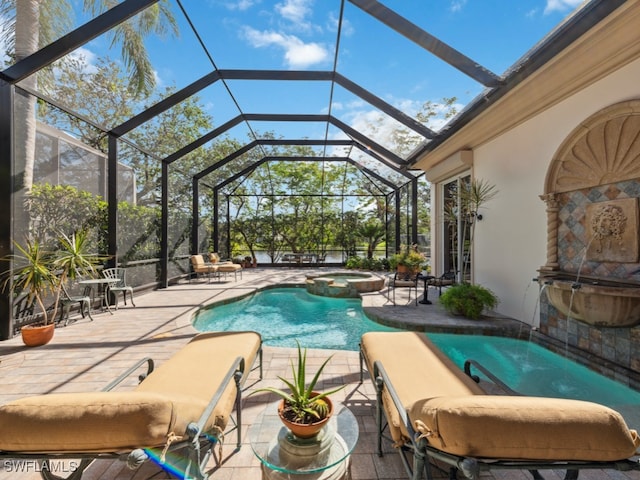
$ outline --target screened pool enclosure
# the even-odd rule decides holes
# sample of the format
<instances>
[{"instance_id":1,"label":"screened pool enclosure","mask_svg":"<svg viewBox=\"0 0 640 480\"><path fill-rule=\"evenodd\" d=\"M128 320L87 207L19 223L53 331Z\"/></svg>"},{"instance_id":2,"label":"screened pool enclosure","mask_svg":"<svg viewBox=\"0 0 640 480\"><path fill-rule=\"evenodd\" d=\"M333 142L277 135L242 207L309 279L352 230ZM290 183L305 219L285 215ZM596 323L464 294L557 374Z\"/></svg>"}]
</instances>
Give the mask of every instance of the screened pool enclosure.
<instances>
[{"instance_id":1,"label":"screened pool enclosure","mask_svg":"<svg viewBox=\"0 0 640 480\"><path fill-rule=\"evenodd\" d=\"M421 155L459 129L546 58L525 59L517 75L498 75L450 45L456 38L444 31L445 42L426 30L425 7L418 10L408 2L393 9L375 0L322 0L314 26L304 21L312 9L306 2L262 1L253 15L238 12L258 5L251 2L186 2L182 0L130 0L107 2L55 2L57 8L39 10L40 2L27 0L0 4L7 67L0 74L0 257L7 258L29 237L52 249L61 234L88 231L94 251L108 258L104 266L127 266L129 284L162 288L190 273L189 254L216 251L223 257L254 258L262 265L287 265L287 260L303 254L310 264L342 264L352 255L386 257L413 243L427 253L432 221L451 222L452 232L461 226L430 211L431 193L423 172L413 167ZM0 292L0 340L14 335L13 294L7 287ZM579 21L593 24L620 2L595 2L583 8ZM471 261L468 245L448 241L445 265ZM400 101L412 90L416 79L439 86L440 97L419 93L420 101ZM506 67L493 60L489 47L483 61L497 71ZM9 278L14 264L7 260L0 265L4 277ZM525 53L532 43L526 39L512 62ZM559 36L558 50L569 39L568 29ZM276 33L286 23L290 34ZM396 91L388 92L391 77ZM534 32L536 40L547 32Z\"/></svg>"}]
</instances>

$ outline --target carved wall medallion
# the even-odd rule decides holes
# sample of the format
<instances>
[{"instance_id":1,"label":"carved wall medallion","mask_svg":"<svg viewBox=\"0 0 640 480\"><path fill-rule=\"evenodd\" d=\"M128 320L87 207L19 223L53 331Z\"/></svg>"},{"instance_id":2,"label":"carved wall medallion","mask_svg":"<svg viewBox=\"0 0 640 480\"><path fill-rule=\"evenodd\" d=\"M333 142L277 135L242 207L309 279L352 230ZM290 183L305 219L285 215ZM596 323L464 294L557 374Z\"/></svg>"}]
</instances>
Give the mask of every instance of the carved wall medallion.
<instances>
[{"instance_id":1,"label":"carved wall medallion","mask_svg":"<svg viewBox=\"0 0 640 480\"><path fill-rule=\"evenodd\" d=\"M639 253L638 242L638 198L628 198L590 204L586 205L586 220L585 229L587 237L587 260L606 262L631 263L637 262Z\"/></svg>"}]
</instances>

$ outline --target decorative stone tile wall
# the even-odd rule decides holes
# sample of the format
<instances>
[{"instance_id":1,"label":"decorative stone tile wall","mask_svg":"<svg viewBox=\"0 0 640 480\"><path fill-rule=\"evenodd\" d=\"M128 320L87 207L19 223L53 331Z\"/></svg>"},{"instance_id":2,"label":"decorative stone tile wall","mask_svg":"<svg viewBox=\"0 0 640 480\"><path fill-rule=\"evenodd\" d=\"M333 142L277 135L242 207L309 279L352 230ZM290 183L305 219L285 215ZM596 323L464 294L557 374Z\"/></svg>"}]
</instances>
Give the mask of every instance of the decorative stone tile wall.
<instances>
[{"instance_id":1,"label":"decorative stone tile wall","mask_svg":"<svg viewBox=\"0 0 640 480\"><path fill-rule=\"evenodd\" d=\"M588 243L586 228L586 208L588 204L627 198L640 198L640 180L630 180L617 183L563 193L559 195L558 263L562 272L633 282L640 282L640 263L622 263L591 261L587 259L585 254ZM540 301L540 311L541 317L540 332L572 347L576 347L594 356L590 366L635 388L640 388L640 327L628 328L599 328L574 320L568 320L549 303L544 293Z\"/></svg>"},{"instance_id":2,"label":"decorative stone tile wall","mask_svg":"<svg viewBox=\"0 0 640 480\"><path fill-rule=\"evenodd\" d=\"M561 271L601 277L625 280L640 281L640 263L618 263L589 261L585 259L585 254L588 243L586 228L586 204L605 202L611 200L640 197L640 181L633 180L560 194L558 199L560 208L559 217L560 223L558 231L558 260Z\"/></svg>"}]
</instances>

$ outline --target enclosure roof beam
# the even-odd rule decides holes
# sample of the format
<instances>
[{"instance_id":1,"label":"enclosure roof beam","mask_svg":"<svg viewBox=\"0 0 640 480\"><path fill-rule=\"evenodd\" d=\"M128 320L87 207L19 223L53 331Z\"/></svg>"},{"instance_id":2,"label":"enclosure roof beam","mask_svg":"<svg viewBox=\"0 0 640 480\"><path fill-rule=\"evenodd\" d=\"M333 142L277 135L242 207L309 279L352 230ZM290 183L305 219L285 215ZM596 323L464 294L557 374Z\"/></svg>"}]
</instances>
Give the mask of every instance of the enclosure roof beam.
<instances>
[{"instance_id":1,"label":"enclosure roof beam","mask_svg":"<svg viewBox=\"0 0 640 480\"><path fill-rule=\"evenodd\" d=\"M354 139L368 149L376 152L379 156L379 160L384 159L386 165L393 164L397 167L406 165L405 160L384 147L380 145L351 127L344 123L334 117L330 117L330 122L350 137Z\"/></svg>"},{"instance_id":2,"label":"enclosure roof beam","mask_svg":"<svg viewBox=\"0 0 640 480\"><path fill-rule=\"evenodd\" d=\"M374 172L352 159L348 157L347 162L355 166L359 170L368 175L372 177L391 188L395 190L399 187L387 179Z\"/></svg>"},{"instance_id":3,"label":"enclosure roof beam","mask_svg":"<svg viewBox=\"0 0 640 480\"><path fill-rule=\"evenodd\" d=\"M85 116L68 108L50 97L32 89L23 84L15 86L16 89L32 95L37 98L46 102L56 108L83 121L92 127L104 133L105 135L108 134L108 129L104 126L99 124ZM133 141L126 139L118 139L127 144L153 159L160 161L161 159L156 155L145 148L138 145Z\"/></svg>"},{"instance_id":4,"label":"enclosure roof beam","mask_svg":"<svg viewBox=\"0 0 640 480\"><path fill-rule=\"evenodd\" d=\"M158 2L158 0L125 0L57 40L12 65L0 73L0 78L13 85L35 73L95 38L137 14L148 7Z\"/></svg>"},{"instance_id":5,"label":"enclosure roof beam","mask_svg":"<svg viewBox=\"0 0 640 480\"><path fill-rule=\"evenodd\" d=\"M232 176L224 180L212 187L216 190L220 189L247 174L254 170L262 164L272 161L320 161L329 160L345 162L352 164L361 172L369 174L394 190L398 189L398 186L381 177L360 164L354 160L348 157L322 158L324 157L301 157L273 156L267 156L254 162ZM193 177L194 179L198 179L202 178L202 175L198 174Z\"/></svg>"},{"instance_id":6,"label":"enclosure roof beam","mask_svg":"<svg viewBox=\"0 0 640 480\"><path fill-rule=\"evenodd\" d=\"M255 147L259 145L276 145L280 144L287 145L342 145L354 145L361 149L367 154L373 156L373 152L367 149L353 140L307 140L303 139L293 140L265 139L262 139L253 141L221 160L194 175L194 178L201 179L207 175L222 167L231 161L248 152ZM382 182L394 190L399 186L385 179L350 157L307 157L310 159L321 161L331 158L338 158L342 161L346 161L352 164L362 171ZM398 169L390 166L394 171L411 180L413 177ZM281 160L290 160L295 157L280 157ZM384 163L384 158L379 160Z\"/></svg>"},{"instance_id":7,"label":"enclosure roof beam","mask_svg":"<svg viewBox=\"0 0 640 480\"><path fill-rule=\"evenodd\" d=\"M317 139L258 139L257 142L262 145L288 145L311 146L315 145L318 146L354 146L355 142L350 139L337 139L331 140L321 139L315 140Z\"/></svg>"},{"instance_id":8,"label":"enclosure roof beam","mask_svg":"<svg viewBox=\"0 0 640 480\"><path fill-rule=\"evenodd\" d=\"M305 122L328 122L334 125L356 141L362 144L363 151L369 153L372 151L378 155L373 157L396 170L405 163L403 159L393 153L334 117L329 115L317 114L244 114L238 116L221 126L170 155L162 161L169 164L181 158L196 149L224 133L231 128L243 121L282 121ZM257 139L251 143L254 146L259 144ZM220 161L214 165L220 165ZM390 165L395 162L394 166ZM405 172L403 175L408 176Z\"/></svg>"},{"instance_id":9,"label":"enclosure roof beam","mask_svg":"<svg viewBox=\"0 0 640 480\"><path fill-rule=\"evenodd\" d=\"M428 139L435 137L436 133L418 121L389 104L359 85L336 72L335 75L335 82L375 107L379 109L402 124L406 127L411 129Z\"/></svg>"},{"instance_id":10,"label":"enclosure roof beam","mask_svg":"<svg viewBox=\"0 0 640 480\"><path fill-rule=\"evenodd\" d=\"M255 140L244 146L217 162L211 165L193 176L197 178L201 178L218 169L225 165L231 161L248 152L260 144Z\"/></svg>"},{"instance_id":11,"label":"enclosure roof beam","mask_svg":"<svg viewBox=\"0 0 640 480\"><path fill-rule=\"evenodd\" d=\"M134 129L172 107L178 104L212 84L221 78L219 71L214 71L197 80L186 87L174 93L148 108L144 111L119 125L111 130L112 135L119 137Z\"/></svg>"},{"instance_id":12,"label":"enclosure roof beam","mask_svg":"<svg viewBox=\"0 0 640 480\"><path fill-rule=\"evenodd\" d=\"M219 127L213 130L175 152L169 155L162 161L169 164L183 157L189 153L221 135L228 130L239 124L243 120L241 116L237 116Z\"/></svg>"},{"instance_id":13,"label":"enclosure roof beam","mask_svg":"<svg viewBox=\"0 0 640 480\"><path fill-rule=\"evenodd\" d=\"M581 37L628 0L606 0L596 1L592 0L583 7L579 8L576 13L554 30L530 50L515 64L504 75L503 85L480 94L457 115L433 140L419 145L408 157L408 161L412 166L425 154L436 149L440 145L456 134L463 128L481 115L536 72L555 58L570 45Z\"/></svg>"},{"instance_id":14,"label":"enclosure roof beam","mask_svg":"<svg viewBox=\"0 0 640 480\"><path fill-rule=\"evenodd\" d=\"M439 58L486 87L494 88L502 84L502 79L497 75L427 32L377 1L373 0L348 0L354 5Z\"/></svg>"},{"instance_id":15,"label":"enclosure roof beam","mask_svg":"<svg viewBox=\"0 0 640 480\"><path fill-rule=\"evenodd\" d=\"M337 72L329 71L292 71L270 70L215 70L192 83L186 87L171 95L142 112L112 129L110 133L117 137L122 136L140 125L202 90L219 80L274 80L297 81L333 81L404 125L428 139L434 138L435 133L424 125Z\"/></svg>"}]
</instances>

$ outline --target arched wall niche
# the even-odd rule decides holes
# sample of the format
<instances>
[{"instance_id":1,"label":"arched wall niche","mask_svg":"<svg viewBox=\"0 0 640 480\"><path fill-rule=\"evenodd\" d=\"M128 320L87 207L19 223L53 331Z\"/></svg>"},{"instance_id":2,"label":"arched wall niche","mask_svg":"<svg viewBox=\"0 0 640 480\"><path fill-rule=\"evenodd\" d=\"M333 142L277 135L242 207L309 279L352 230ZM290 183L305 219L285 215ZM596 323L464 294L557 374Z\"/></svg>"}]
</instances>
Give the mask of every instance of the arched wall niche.
<instances>
[{"instance_id":1,"label":"arched wall niche","mask_svg":"<svg viewBox=\"0 0 640 480\"><path fill-rule=\"evenodd\" d=\"M640 259L638 242L640 235L640 98L611 105L597 112L574 128L557 150L549 166L541 199L546 203L547 219L546 264L540 268L540 333L589 354L590 365L617 379L624 379L635 388L640 388Z\"/></svg>"},{"instance_id":2,"label":"arched wall niche","mask_svg":"<svg viewBox=\"0 0 640 480\"><path fill-rule=\"evenodd\" d=\"M544 195L540 197L547 205L547 262L540 270L547 271L560 270L575 273L582 269L581 273L605 277L617 277L627 280L630 273L636 269L633 264L638 262L638 237L637 233L638 215L638 198L640 194L640 99L633 99L606 107L585 120L573 130L557 150L550 164L545 181ZM596 209L623 209L628 221L626 237L629 249L623 258L609 258L596 250L597 245L590 240L597 234L589 223L591 217L600 218ZM620 252L619 246L611 244L610 253ZM621 261L627 266L621 268L613 262Z\"/></svg>"},{"instance_id":3,"label":"arched wall niche","mask_svg":"<svg viewBox=\"0 0 640 480\"><path fill-rule=\"evenodd\" d=\"M564 192L640 178L640 100L631 100L609 106L593 115L576 127L559 148L551 163L545 182L545 195Z\"/></svg>"}]
</instances>

